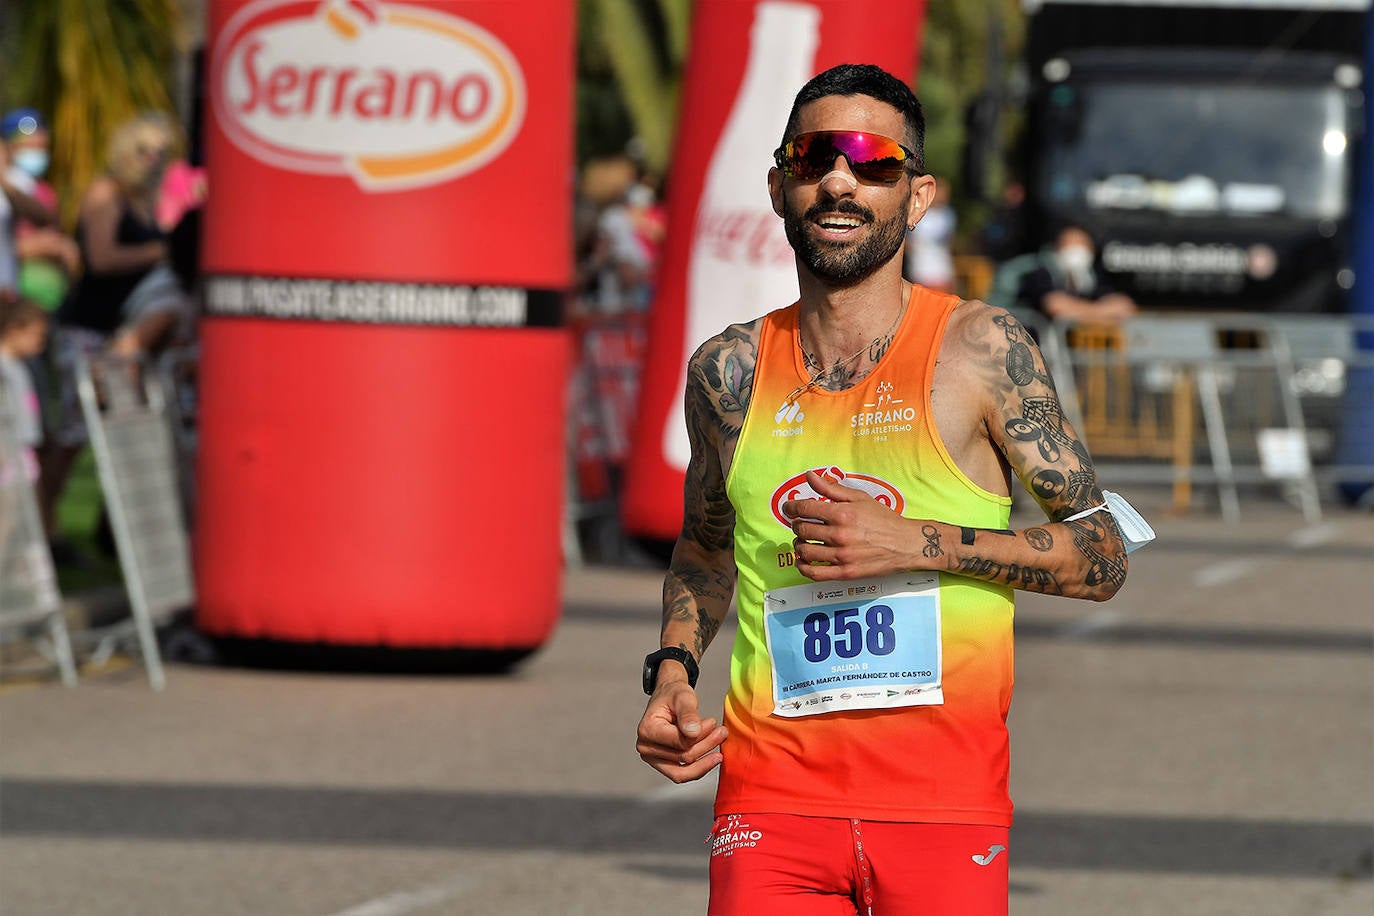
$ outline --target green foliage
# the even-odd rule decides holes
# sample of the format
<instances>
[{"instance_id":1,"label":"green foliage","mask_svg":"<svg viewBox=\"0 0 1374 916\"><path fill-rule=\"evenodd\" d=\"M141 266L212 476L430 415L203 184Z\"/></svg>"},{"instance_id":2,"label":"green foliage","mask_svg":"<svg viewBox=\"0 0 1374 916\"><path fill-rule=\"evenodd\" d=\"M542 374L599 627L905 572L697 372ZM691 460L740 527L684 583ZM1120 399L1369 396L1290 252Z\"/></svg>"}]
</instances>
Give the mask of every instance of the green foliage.
<instances>
[{"instance_id":1,"label":"green foliage","mask_svg":"<svg viewBox=\"0 0 1374 916\"><path fill-rule=\"evenodd\" d=\"M985 206L971 196L965 180L963 155L967 138L965 127L966 110L980 93L1007 85L1011 68L1019 58L1024 38L1024 26L1018 0L964 0L928 3L923 36L922 60L916 88L924 108L927 121L926 156L928 166L937 179L950 184L956 208L961 214L960 236L965 238L979 229L988 216ZM992 155L993 173L988 176L994 189L1005 177L997 167L1005 159L1007 131L998 138L1000 155Z\"/></svg>"},{"instance_id":2,"label":"green foliage","mask_svg":"<svg viewBox=\"0 0 1374 916\"><path fill-rule=\"evenodd\" d=\"M632 125L631 136L637 139L644 162L652 171L662 174L669 165L682 71L690 32L691 0L579 0L579 153L605 154L622 151L630 137L604 128ZM628 116L622 120L614 115L617 107Z\"/></svg>"},{"instance_id":3,"label":"green foliage","mask_svg":"<svg viewBox=\"0 0 1374 916\"><path fill-rule=\"evenodd\" d=\"M638 138L647 164L661 171L669 165L681 77L689 40L691 0L579 0L578 160L621 152L632 137ZM937 178L950 184L964 221L962 233L973 230L985 215L964 187L965 112L979 93L1004 84L1021 48L1024 32L1019 0L953 0L927 3L918 89L928 119L927 162ZM1004 177L994 171L990 177L994 189ZM1002 157L993 155L993 164L998 166Z\"/></svg>"},{"instance_id":4,"label":"green foliage","mask_svg":"<svg viewBox=\"0 0 1374 916\"><path fill-rule=\"evenodd\" d=\"M52 184L65 191L62 214L69 226L74 220L80 192L104 166L104 147L113 129L135 113L152 108L172 113L172 72L179 15L176 0L17 0L6 12L5 29L12 38L2 50L6 56L2 92L4 106L31 105L48 115L53 141Z\"/></svg>"}]
</instances>

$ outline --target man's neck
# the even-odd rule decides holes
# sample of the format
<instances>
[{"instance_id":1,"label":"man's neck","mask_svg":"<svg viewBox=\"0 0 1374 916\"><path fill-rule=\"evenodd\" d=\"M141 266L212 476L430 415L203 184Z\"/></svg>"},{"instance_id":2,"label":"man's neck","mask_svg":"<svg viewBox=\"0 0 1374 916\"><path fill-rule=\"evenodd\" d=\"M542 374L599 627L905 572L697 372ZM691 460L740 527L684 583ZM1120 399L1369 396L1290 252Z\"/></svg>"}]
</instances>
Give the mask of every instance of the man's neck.
<instances>
[{"instance_id":1,"label":"man's neck","mask_svg":"<svg viewBox=\"0 0 1374 916\"><path fill-rule=\"evenodd\" d=\"M911 286L902 279L899 260L894 260L854 286L838 287L825 283L803 268L799 270L800 300L798 322L804 350L824 368L849 356L857 349L868 345L892 329L911 295Z\"/></svg>"}]
</instances>

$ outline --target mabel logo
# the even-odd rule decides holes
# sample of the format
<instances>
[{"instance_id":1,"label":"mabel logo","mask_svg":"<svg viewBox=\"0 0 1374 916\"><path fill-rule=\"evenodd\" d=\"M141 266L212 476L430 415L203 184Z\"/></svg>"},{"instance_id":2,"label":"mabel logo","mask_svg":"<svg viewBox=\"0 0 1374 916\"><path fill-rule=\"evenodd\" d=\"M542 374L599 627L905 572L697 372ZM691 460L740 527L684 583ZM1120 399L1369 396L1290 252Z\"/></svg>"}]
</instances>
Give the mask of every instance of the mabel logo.
<instances>
[{"instance_id":1,"label":"mabel logo","mask_svg":"<svg viewBox=\"0 0 1374 916\"><path fill-rule=\"evenodd\" d=\"M834 466L813 469L823 477L866 493L880 503L899 514L904 510L904 498L895 486L880 478L868 475L847 473ZM788 500L813 499L828 501L813 489L807 481L804 473L787 479L774 490L770 504L772 513L779 523L790 529L793 520L782 511L782 504Z\"/></svg>"},{"instance_id":2,"label":"mabel logo","mask_svg":"<svg viewBox=\"0 0 1374 916\"><path fill-rule=\"evenodd\" d=\"M773 437L789 437L801 435L803 431L802 426L805 416L798 402L789 400L784 402L775 414L775 428L772 432Z\"/></svg>"},{"instance_id":3,"label":"mabel logo","mask_svg":"<svg viewBox=\"0 0 1374 916\"><path fill-rule=\"evenodd\" d=\"M232 142L253 158L289 171L350 176L364 191L383 192L432 185L475 170L505 150L519 130L525 113L525 81L515 58L499 39L470 21L429 9L375 0L258 0L239 11L227 24L213 50L217 65L211 91L218 119Z\"/></svg>"}]
</instances>

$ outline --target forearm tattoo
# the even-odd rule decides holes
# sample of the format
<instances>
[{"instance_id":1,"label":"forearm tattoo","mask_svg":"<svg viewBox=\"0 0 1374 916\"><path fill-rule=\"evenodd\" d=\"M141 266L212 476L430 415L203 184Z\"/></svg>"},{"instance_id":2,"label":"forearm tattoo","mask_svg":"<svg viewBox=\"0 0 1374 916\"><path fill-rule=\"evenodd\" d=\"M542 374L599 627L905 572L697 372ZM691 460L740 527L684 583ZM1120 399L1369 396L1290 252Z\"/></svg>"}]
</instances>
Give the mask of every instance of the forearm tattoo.
<instances>
[{"instance_id":1,"label":"forearm tattoo","mask_svg":"<svg viewBox=\"0 0 1374 916\"><path fill-rule=\"evenodd\" d=\"M960 561L959 572L973 577L1049 594L1062 595L1064 590L1054 572L1046 568L1014 563L1005 564L991 559L980 557L969 557Z\"/></svg>"},{"instance_id":2,"label":"forearm tattoo","mask_svg":"<svg viewBox=\"0 0 1374 916\"><path fill-rule=\"evenodd\" d=\"M1009 314L994 309L991 322L969 321L964 341L978 368L978 378L999 394L998 419L989 418L990 432L1001 432L993 436L1008 463L1052 520L1059 521L1102 502L1089 451L1067 421L1047 365L1027 330ZM982 556L962 560L960 571L976 577L1052 593L1079 592L1078 581L1095 593L1118 588L1126 576L1125 554L1106 546L1111 520L1102 520L1101 513L1070 523L1072 550L1058 544L1050 531L1036 526L1022 533L1030 548L1046 556L1044 567L1001 563Z\"/></svg>"},{"instance_id":3,"label":"forearm tattoo","mask_svg":"<svg viewBox=\"0 0 1374 916\"><path fill-rule=\"evenodd\" d=\"M943 555L943 551L940 545L941 537L939 530L935 525L928 524L922 526L922 533L926 539L926 543L922 549L922 553L924 557L933 559Z\"/></svg>"},{"instance_id":4,"label":"forearm tattoo","mask_svg":"<svg viewBox=\"0 0 1374 916\"><path fill-rule=\"evenodd\" d=\"M713 607L722 609L727 607L733 591L733 580L721 570L712 571L704 567L692 564L679 563L672 566L665 578L663 608L663 627L665 631L672 623L687 623L692 625L693 638L690 646L680 639L679 646L693 652L698 658L702 656L722 625L723 610L713 614L709 608Z\"/></svg>"}]
</instances>

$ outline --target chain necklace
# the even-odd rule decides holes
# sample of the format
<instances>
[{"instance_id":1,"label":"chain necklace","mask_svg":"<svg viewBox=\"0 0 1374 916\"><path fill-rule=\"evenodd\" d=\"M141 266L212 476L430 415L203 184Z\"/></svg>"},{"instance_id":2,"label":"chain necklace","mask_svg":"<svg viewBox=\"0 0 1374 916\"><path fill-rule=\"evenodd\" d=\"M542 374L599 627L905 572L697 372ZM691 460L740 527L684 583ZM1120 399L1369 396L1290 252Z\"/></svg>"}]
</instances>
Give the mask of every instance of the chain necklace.
<instances>
[{"instance_id":1,"label":"chain necklace","mask_svg":"<svg viewBox=\"0 0 1374 916\"><path fill-rule=\"evenodd\" d=\"M823 369L811 374L807 381L793 390L783 401L784 407L794 403L805 393L817 387L823 376L828 375L845 366L887 338L893 335L905 312L906 302L904 298L895 318L884 334L874 339L843 359L832 364L829 369ZM799 321L797 332L798 345L805 357L806 352L801 340L801 330Z\"/></svg>"}]
</instances>

